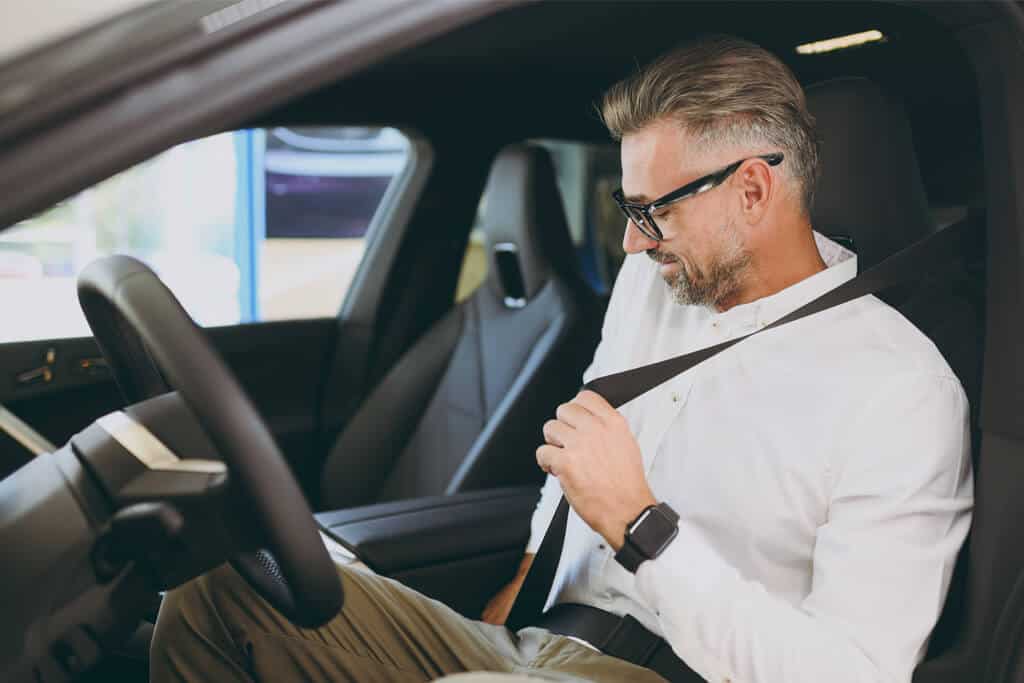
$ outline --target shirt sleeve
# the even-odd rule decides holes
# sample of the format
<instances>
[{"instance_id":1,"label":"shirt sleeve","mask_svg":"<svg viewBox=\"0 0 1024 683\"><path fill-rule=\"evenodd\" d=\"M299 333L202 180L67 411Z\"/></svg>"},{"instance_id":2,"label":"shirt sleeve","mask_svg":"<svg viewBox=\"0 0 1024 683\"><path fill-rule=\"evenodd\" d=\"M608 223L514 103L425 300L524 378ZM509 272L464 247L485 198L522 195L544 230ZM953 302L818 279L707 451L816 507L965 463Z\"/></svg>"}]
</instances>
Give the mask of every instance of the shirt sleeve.
<instances>
[{"instance_id":1,"label":"shirt sleeve","mask_svg":"<svg viewBox=\"0 0 1024 683\"><path fill-rule=\"evenodd\" d=\"M622 307L622 300L630 298L635 278L632 258L627 256L616 279L602 325L601 339L590 364L583 374L583 385L607 372L601 365L608 365L606 359L611 352L616 332L619 327L618 313ZM555 477L548 475L541 491L541 496L531 520L531 533L525 552L529 554L535 554L551 521L562 493L560 485Z\"/></svg>"},{"instance_id":2,"label":"shirt sleeve","mask_svg":"<svg viewBox=\"0 0 1024 683\"><path fill-rule=\"evenodd\" d=\"M678 536L659 558L643 563L637 573L637 586L677 655L708 680L753 683L908 683L942 608L957 555L968 531L973 496L967 402L959 383L951 377L903 377L891 382L853 421L836 449L828 517L816 534L810 592L800 604L788 602L738 572L718 555L697 526L681 522Z\"/></svg>"}]
</instances>

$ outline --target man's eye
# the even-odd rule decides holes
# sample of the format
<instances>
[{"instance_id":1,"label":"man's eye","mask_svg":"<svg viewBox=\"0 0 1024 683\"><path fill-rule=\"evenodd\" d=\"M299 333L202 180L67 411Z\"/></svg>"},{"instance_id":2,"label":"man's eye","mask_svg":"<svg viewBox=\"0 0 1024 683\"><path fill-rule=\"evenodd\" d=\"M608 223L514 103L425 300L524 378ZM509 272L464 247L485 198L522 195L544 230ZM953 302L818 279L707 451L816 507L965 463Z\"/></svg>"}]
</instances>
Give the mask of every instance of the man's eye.
<instances>
[{"instance_id":1,"label":"man's eye","mask_svg":"<svg viewBox=\"0 0 1024 683\"><path fill-rule=\"evenodd\" d=\"M651 215L655 218L665 218L671 213L672 207L668 206L657 209L651 212Z\"/></svg>"}]
</instances>

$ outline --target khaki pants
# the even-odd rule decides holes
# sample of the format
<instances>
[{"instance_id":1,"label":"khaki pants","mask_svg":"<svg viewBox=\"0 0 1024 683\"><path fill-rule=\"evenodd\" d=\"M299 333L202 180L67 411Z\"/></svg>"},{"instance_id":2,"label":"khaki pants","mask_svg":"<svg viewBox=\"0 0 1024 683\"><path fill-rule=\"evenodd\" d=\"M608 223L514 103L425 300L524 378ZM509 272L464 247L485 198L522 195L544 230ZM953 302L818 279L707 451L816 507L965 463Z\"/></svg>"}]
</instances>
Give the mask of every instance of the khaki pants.
<instances>
[{"instance_id":1,"label":"khaki pants","mask_svg":"<svg viewBox=\"0 0 1024 683\"><path fill-rule=\"evenodd\" d=\"M528 680L656 683L664 680L654 672L599 653L573 641L538 628L526 628L514 634L504 627L468 620L446 606L386 578L350 568L339 568L345 595L343 612L320 629L304 629L293 625L261 599L233 569L225 565L167 594L161 608L151 652L151 680L156 681L317 681L370 683L431 681L455 673L451 683L524 681Z\"/></svg>"}]
</instances>

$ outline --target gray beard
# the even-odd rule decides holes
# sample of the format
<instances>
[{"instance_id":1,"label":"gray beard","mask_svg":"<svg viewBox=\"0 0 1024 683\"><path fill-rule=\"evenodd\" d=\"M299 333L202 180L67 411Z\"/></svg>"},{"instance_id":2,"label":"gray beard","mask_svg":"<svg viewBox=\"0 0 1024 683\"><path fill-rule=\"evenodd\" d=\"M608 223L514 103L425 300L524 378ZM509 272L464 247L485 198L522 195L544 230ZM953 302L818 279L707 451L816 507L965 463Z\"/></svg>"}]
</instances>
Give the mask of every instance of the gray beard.
<instances>
[{"instance_id":1,"label":"gray beard","mask_svg":"<svg viewBox=\"0 0 1024 683\"><path fill-rule=\"evenodd\" d=\"M676 274L664 278L676 303L683 305L692 305L716 308L719 303L733 297L741 288L744 274L751 262L751 255L743 247L731 226L727 224L722 227L722 248L706 272L695 266L689 266L674 255L663 253L653 250L647 252L649 257L657 263L680 263L680 269Z\"/></svg>"},{"instance_id":2,"label":"gray beard","mask_svg":"<svg viewBox=\"0 0 1024 683\"><path fill-rule=\"evenodd\" d=\"M734 296L741 288L741 275L749 264L749 255L746 259L717 263L706 273L698 270L693 274L688 272L685 263L675 276L665 278L676 304L703 306L716 309L718 304Z\"/></svg>"}]
</instances>

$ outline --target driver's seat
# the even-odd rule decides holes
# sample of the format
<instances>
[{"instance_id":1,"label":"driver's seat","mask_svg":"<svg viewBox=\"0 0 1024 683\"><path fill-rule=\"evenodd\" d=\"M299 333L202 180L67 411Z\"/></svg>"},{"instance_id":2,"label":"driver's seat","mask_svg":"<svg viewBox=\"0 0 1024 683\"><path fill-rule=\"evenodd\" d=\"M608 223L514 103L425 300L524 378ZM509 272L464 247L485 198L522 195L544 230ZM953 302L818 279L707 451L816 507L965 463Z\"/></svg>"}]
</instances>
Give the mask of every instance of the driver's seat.
<instances>
[{"instance_id":1,"label":"driver's seat","mask_svg":"<svg viewBox=\"0 0 1024 683\"><path fill-rule=\"evenodd\" d=\"M490 172L483 224L488 256L488 276L475 293L428 330L400 359L367 398L333 445L322 472L320 508L325 510L500 486L540 483L541 474L533 455L540 436L539 427L561 402L573 396L597 339L599 316L596 297L579 273L549 152L533 145L513 145L499 152Z\"/></svg>"},{"instance_id":2,"label":"driver's seat","mask_svg":"<svg viewBox=\"0 0 1024 683\"><path fill-rule=\"evenodd\" d=\"M1024 461L1014 449L1014 442L992 434L979 439L978 404L980 400L984 320L983 275L977 271L985 226L969 214L974 242L966 241L961 257L936 277L885 293L884 298L932 339L964 385L972 410L975 476L975 508L971 533L961 555L941 618L932 634L926 659L914 670L914 683L1002 682L1007 671L1000 668L1015 660L1014 650L1024 634L1024 550L1010 521L1024 516L1024 500L1017 490L1024 481ZM808 105L817 120L822 139L822 178L818 188L813 217L817 229L852 238L861 268L872 266L886 256L932 233L937 228L930 214L906 114L900 102L864 79L851 78L830 81L807 88Z\"/></svg>"}]
</instances>

